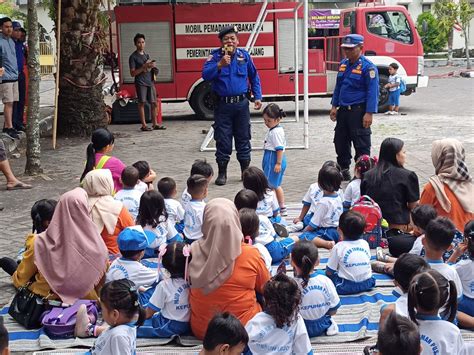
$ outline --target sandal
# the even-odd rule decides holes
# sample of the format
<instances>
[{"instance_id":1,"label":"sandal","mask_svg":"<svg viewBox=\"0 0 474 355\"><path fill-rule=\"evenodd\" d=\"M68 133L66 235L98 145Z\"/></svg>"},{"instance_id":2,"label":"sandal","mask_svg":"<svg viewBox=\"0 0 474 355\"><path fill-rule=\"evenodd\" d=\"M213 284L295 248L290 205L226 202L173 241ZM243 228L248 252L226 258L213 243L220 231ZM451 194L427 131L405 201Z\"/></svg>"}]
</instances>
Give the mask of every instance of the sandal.
<instances>
[{"instance_id":1,"label":"sandal","mask_svg":"<svg viewBox=\"0 0 474 355\"><path fill-rule=\"evenodd\" d=\"M147 126L143 126L139 129L142 131L152 131L153 129Z\"/></svg>"},{"instance_id":2,"label":"sandal","mask_svg":"<svg viewBox=\"0 0 474 355\"><path fill-rule=\"evenodd\" d=\"M22 182L18 182L18 183L12 186L7 186L7 190L16 190L27 189L31 189L32 187L32 185L26 184Z\"/></svg>"},{"instance_id":3,"label":"sandal","mask_svg":"<svg viewBox=\"0 0 474 355\"><path fill-rule=\"evenodd\" d=\"M284 225L280 223L273 223L273 226L275 231L279 237L283 238L287 238L289 234L288 231Z\"/></svg>"},{"instance_id":4,"label":"sandal","mask_svg":"<svg viewBox=\"0 0 474 355\"><path fill-rule=\"evenodd\" d=\"M155 125L153 128L153 130L166 130L167 128L166 126L162 125Z\"/></svg>"}]
</instances>

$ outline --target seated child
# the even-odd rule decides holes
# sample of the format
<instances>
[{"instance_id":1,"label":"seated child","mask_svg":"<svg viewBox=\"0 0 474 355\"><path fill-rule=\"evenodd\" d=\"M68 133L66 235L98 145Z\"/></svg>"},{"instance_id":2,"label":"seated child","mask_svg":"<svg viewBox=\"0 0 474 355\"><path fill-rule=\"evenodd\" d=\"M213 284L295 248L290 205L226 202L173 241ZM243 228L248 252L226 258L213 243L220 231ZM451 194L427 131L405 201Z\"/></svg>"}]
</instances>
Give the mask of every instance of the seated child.
<instances>
[{"instance_id":1,"label":"seated child","mask_svg":"<svg viewBox=\"0 0 474 355\"><path fill-rule=\"evenodd\" d=\"M429 222L437 217L437 213L432 205L420 205L411 210L411 216L413 223L413 234L417 236L412 248L408 253L416 255L424 256L425 252L423 248L422 241L424 237L426 227ZM376 251L376 255L378 262L373 262L372 267L373 271L381 273L393 274L393 264L396 262L397 258L386 255L381 247L377 247Z\"/></svg>"},{"instance_id":2,"label":"seated child","mask_svg":"<svg viewBox=\"0 0 474 355\"><path fill-rule=\"evenodd\" d=\"M102 288L100 294L100 300L102 316L106 324L100 326L91 323L87 313L87 309L85 305L81 305L77 313L77 317L75 329L75 336L84 337L98 337L90 351L91 355L107 355L111 354L132 355L136 354L136 338L137 328L144 323L145 313L138 300L137 288L131 280L124 279L107 282Z\"/></svg>"},{"instance_id":3,"label":"seated child","mask_svg":"<svg viewBox=\"0 0 474 355\"><path fill-rule=\"evenodd\" d=\"M474 250L474 220L470 220L466 225L464 231L464 236L465 242L459 245L454 251L452 257L454 261L467 250L470 256L470 259L462 260L456 263L454 267L461 281L463 289L463 296L458 305L458 319L461 326L465 328L474 328Z\"/></svg>"},{"instance_id":4,"label":"seated child","mask_svg":"<svg viewBox=\"0 0 474 355\"><path fill-rule=\"evenodd\" d=\"M270 189L268 181L262 170L256 167L250 167L243 171L243 184L244 188L254 191L257 195L258 199L258 203L256 211L258 215L262 215L268 217L272 223L281 221L281 217L279 214L280 208L274 191Z\"/></svg>"},{"instance_id":5,"label":"seated child","mask_svg":"<svg viewBox=\"0 0 474 355\"><path fill-rule=\"evenodd\" d=\"M8 257L0 258L0 267L11 276L15 273L19 264L23 258L23 255L27 249L27 245L31 245L33 247L34 236L45 231L48 227L51 220L57 204L57 201L49 199L42 199L35 202L31 209L30 214L32 221L32 233L29 233L26 237L24 246L19 251L16 260Z\"/></svg>"},{"instance_id":6,"label":"seated child","mask_svg":"<svg viewBox=\"0 0 474 355\"><path fill-rule=\"evenodd\" d=\"M4 327L4 322L3 317L0 316L0 355L8 355L10 354L9 345L9 335L7 330L5 326Z\"/></svg>"},{"instance_id":7,"label":"seated child","mask_svg":"<svg viewBox=\"0 0 474 355\"><path fill-rule=\"evenodd\" d=\"M260 245L265 247L271 257L270 262L274 264L279 262L289 255L296 241L298 241L298 237L290 237L277 240L275 231L268 217L264 215L258 215L259 225L256 236L254 241L254 245ZM250 209L256 211L258 203L258 197L254 191L246 189L243 189L236 194L234 201L236 207L239 211L244 208Z\"/></svg>"},{"instance_id":8,"label":"seated child","mask_svg":"<svg viewBox=\"0 0 474 355\"><path fill-rule=\"evenodd\" d=\"M149 190L153 190L153 184L157 176L156 172L151 169L148 162L146 161L138 161L133 164L133 165L139 172L139 180L137 188L144 193L144 192Z\"/></svg>"},{"instance_id":9,"label":"seated child","mask_svg":"<svg viewBox=\"0 0 474 355\"><path fill-rule=\"evenodd\" d=\"M303 317L309 337L314 337L319 336L325 333L329 336L334 335L338 333L338 326L331 316L335 315L341 304L335 286L329 278L316 272L315 268L319 263L318 249L314 244L309 241L301 241L295 245L291 254L291 263L294 269L297 282L300 287L302 294L302 301L300 307L300 315Z\"/></svg>"},{"instance_id":10,"label":"seated child","mask_svg":"<svg viewBox=\"0 0 474 355\"><path fill-rule=\"evenodd\" d=\"M380 326L377 339L378 349L376 350L368 346L364 350L364 355L370 355L374 354L383 355L398 355L402 354L407 355L419 355L422 350L419 330L416 324L406 317L400 315L393 312L389 314L384 324Z\"/></svg>"},{"instance_id":11,"label":"seated child","mask_svg":"<svg viewBox=\"0 0 474 355\"><path fill-rule=\"evenodd\" d=\"M430 267L422 257L413 254L405 253L398 258L393 267L394 283L398 289L394 290L393 294L398 297L395 303L382 306L381 311L380 309L381 314L379 322L379 329L381 329L389 314L394 311L401 316L408 317L408 301L407 299L410 282L414 275L430 269ZM397 293L401 290L401 294Z\"/></svg>"},{"instance_id":12,"label":"seated child","mask_svg":"<svg viewBox=\"0 0 474 355\"><path fill-rule=\"evenodd\" d=\"M175 180L169 177L165 177L160 179L158 183L158 190L162 195L164 197L166 210L169 219L171 223L174 223L176 228L178 232L182 233L184 226L184 209L180 203L180 202L175 199L177 195L177 191L176 184Z\"/></svg>"},{"instance_id":13,"label":"seated child","mask_svg":"<svg viewBox=\"0 0 474 355\"><path fill-rule=\"evenodd\" d=\"M159 277L155 269L147 267L140 262L144 255L146 249L155 239L155 235L149 231L144 231L141 226L132 226L124 229L117 237L117 243L122 257L114 260L106 274L106 282L123 279L128 279L134 282L139 292L139 301L142 306L146 305L154 290L159 281Z\"/></svg>"},{"instance_id":14,"label":"seated child","mask_svg":"<svg viewBox=\"0 0 474 355\"><path fill-rule=\"evenodd\" d=\"M239 211L240 226L242 227L242 232L244 239L243 238L244 243L249 244L257 248L270 274L272 270L272 258L270 254L263 244L257 243L254 241L258 238L259 232L260 220L257 214L254 209L248 208L240 208Z\"/></svg>"},{"instance_id":15,"label":"seated child","mask_svg":"<svg viewBox=\"0 0 474 355\"><path fill-rule=\"evenodd\" d=\"M143 327L138 328L137 337L155 338L168 338L177 335L184 335L190 333L190 328L189 321L191 312L189 302L189 285L186 279L187 277L186 272L188 263L190 259L190 246L180 242L176 242L168 245L164 244L160 247L159 257L164 267L168 272L170 276L159 283L150 299L146 309L146 318L152 321L147 321Z\"/></svg>"},{"instance_id":16,"label":"seated child","mask_svg":"<svg viewBox=\"0 0 474 355\"><path fill-rule=\"evenodd\" d=\"M281 353L290 354L312 354L312 348L303 318L298 313L301 300L301 292L295 280L291 279L284 274L277 274L268 281L264 287L264 294L265 304L264 311L256 314L247 324L245 328L249 336L248 348L253 355L273 353L277 348Z\"/></svg>"},{"instance_id":17,"label":"seated child","mask_svg":"<svg viewBox=\"0 0 474 355\"><path fill-rule=\"evenodd\" d=\"M316 183L311 184L303 198L302 203L304 203L299 216L293 220L293 224L286 227L289 232L296 232L300 231L309 224L314 212L316 205L323 196L323 192L319 186L318 182L314 182ZM329 160L324 163L320 169L327 167L336 167L339 171L341 170L338 164L334 161ZM343 201L343 190L339 189L338 193Z\"/></svg>"},{"instance_id":18,"label":"seated child","mask_svg":"<svg viewBox=\"0 0 474 355\"><path fill-rule=\"evenodd\" d=\"M372 274L370 263L370 249L368 244L365 240L361 239L365 226L365 219L360 213L353 211L346 211L341 216L339 222L339 230L342 236L342 241L335 245L330 254L326 269L326 275L334 282L338 295L354 294L372 289L375 285L375 280Z\"/></svg>"},{"instance_id":19,"label":"seated child","mask_svg":"<svg viewBox=\"0 0 474 355\"><path fill-rule=\"evenodd\" d=\"M214 175L213 168L205 159L203 160L197 159L199 160L195 160L191 167L190 176L195 175L201 175L207 178L209 185ZM188 192L187 187L183 192L181 198L181 203L184 209L187 204L192 198Z\"/></svg>"},{"instance_id":20,"label":"seated child","mask_svg":"<svg viewBox=\"0 0 474 355\"><path fill-rule=\"evenodd\" d=\"M134 220L136 220L140 203L140 199L143 193L143 191L138 188L139 177L139 173L137 169L133 166L129 166L124 169L121 174L122 190L118 191L114 197L115 199L123 203L123 204L127 209Z\"/></svg>"},{"instance_id":21,"label":"seated child","mask_svg":"<svg viewBox=\"0 0 474 355\"><path fill-rule=\"evenodd\" d=\"M367 155L361 155L357 160L355 164L354 171L354 177L347 186L344 195L344 200L343 204L344 210L348 210L353 204L359 200L361 196L360 189L361 182L364 175L367 171L373 168L376 164L378 158L372 158Z\"/></svg>"},{"instance_id":22,"label":"seated child","mask_svg":"<svg viewBox=\"0 0 474 355\"><path fill-rule=\"evenodd\" d=\"M184 234L186 243L190 244L196 240L200 239L203 235L202 231L203 215L206 204L204 200L207 197L209 181L204 175L193 175L187 179L187 190L192 198L185 206L184 225L183 235Z\"/></svg>"},{"instance_id":23,"label":"seated child","mask_svg":"<svg viewBox=\"0 0 474 355\"><path fill-rule=\"evenodd\" d=\"M175 241L182 241L182 238L176 229L174 224L168 219L166 211L164 198L158 191L154 190L144 192L140 200L139 213L137 217L137 224L142 226L146 230L152 231L155 234L156 238L145 251L145 257L152 257L156 256L156 251L162 243L171 243Z\"/></svg>"},{"instance_id":24,"label":"seated child","mask_svg":"<svg viewBox=\"0 0 474 355\"><path fill-rule=\"evenodd\" d=\"M248 335L245 329L241 323L236 317L226 311L225 313L220 314L216 314L210 321L205 335L203 341L203 347L199 353L199 355L218 355L225 354L234 355L241 354L247 345L248 341Z\"/></svg>"},{"instance_id":25,"label":"seated child","mask_svg":"<svg viewBox=\"0 0 474 355\"><path fill-rule=\"evenodd\" d=\"M422 354L462 354L464 350L464 342L462 336L458 327L451 323L454 319L456 314L456 301L457 295L456 288L453 281L449 281L435 270L429 270L418 274L414 276L410 284L408 294L408 310L411 320L418 324L421 338L421 344L423 348ZM439 314L442 313L441 306L447 303L447 321L442 319Z\"/></svg>"},{"instance_id":26,"label":"seated child","mask_svg":"<svg viewBox=\"0 0 474 355\"><path fill-rule=\"evenodd\" d=\"M315 207L315 211L308 226L304 229L303 233L299 236L300 240L309 240L314 242L316 246L331 249L339 239L339 235L337 230L339 218L343 210L342 201L337 192L340 188L342 181L342 176L340 172L337 168L331 166L320 169L318 176L318 183L323 192L323 196L319 201Z\"/></svg>"},{"instance_id":27,"label":"seated child","mask_svg":"<svg viewBox=\"0 0 474 355\"><path fill-rule=\"evenodd\" d=\"M463 294L462 284L458 274L453 266L443 262L443 253L451 246L456 230L454 225L447 217L437 217L437 218L429 222L425 231L425 236L422 241L423 246L425 250L425 258L431 268L441 273L448 281L452 281L455 283L458 297L460 302Z\"/></svg>"}]
</instances>

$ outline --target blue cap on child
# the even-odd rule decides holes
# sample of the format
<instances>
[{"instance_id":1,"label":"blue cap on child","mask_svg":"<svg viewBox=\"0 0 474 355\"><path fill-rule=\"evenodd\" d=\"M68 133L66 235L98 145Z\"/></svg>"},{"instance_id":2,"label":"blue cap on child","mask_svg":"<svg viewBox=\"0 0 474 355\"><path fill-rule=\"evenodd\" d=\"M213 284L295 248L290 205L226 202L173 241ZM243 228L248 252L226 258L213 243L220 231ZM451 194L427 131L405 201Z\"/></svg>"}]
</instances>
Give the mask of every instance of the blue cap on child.
<instances>
[{"instance_id":1,"label":"blue cap on child","mask_svg":"<svg viewBox=\"0 0 474 355\"><path fill-rule=\"evenodd\" d=\"M144 230L140 225L125 228L117 237L117 241L119 249L123 251L138 251L146 249L151 243L155 240L156 236L152 231Z\"/></svg>"}]
</instances>

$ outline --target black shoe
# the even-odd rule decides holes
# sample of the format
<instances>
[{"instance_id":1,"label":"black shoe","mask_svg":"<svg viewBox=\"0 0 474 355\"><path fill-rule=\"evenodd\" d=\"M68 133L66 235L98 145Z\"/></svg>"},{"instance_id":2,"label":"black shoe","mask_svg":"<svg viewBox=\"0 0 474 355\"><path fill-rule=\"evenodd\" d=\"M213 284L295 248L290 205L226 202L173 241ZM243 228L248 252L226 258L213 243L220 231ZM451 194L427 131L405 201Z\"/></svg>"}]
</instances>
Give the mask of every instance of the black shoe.
<instances>
[{"instance_id":1,"label":"black shoe","mask_svg":"<svg viewBox=\"0 0 474 355\"><path fill-rule=\"evenodd\" d=\"M218 166L218 176L215 182L216 185L221 186L225 185L226 184L227 176L227 169L228 161L219 161L217 162Z\"/></svg>"},{"instance_id":2,"label":"black shoe","mask_svg":"<svg viewBox=\"0 0 474 355\"><path fill-rule=\"evenodd\" d=\"M1 268L7 273L11 276L12 276L17 269L18 265L18 264L14 259L6 257L2 257L4 258L0 258L0 268Z\"/></svg>"},{"instance_id":3,"label":"black shoe","mask_svg":"<svg viewBox=\"0 0 474 355\"><path fill-rule=\"evenodd\" d=\"M248 168L250 164L250 160L239 160L240 165L241 169L241 180L243 180L243 172Z\"/></svg>"},{"instance_id":4,"label":"black shoe","mask_svg":"<svg viewBox=\"0 0 474 355\"><path fill-rule=\"evenodd\" d=\"M7 135L11 138L14 139L18 139L20 138L18 133L15 129L11 128L4 128L2 131L3 133Z\"/></svg>"},{"instance_id":5,"label":"black shoe","mask_svg":"<svg viewBox=\"0 0 474 355\"><path fill-rule=\"evenodd\" d=\"M342 175L343 181L350 181L352 179L351 176L349 169L344 169L341 171Z\"/></svg>"},{"instance_id":6,"label":"black shoe","mask_svg":"<svg viewBox=\"0 0 474 355\"><path fill-rule=\"evenodd\" d=\"M14 126L14 129L18 132L23 131L21 132L26 132L26 127L23 125L19 126Z\"/></svg>"}]
</instances>

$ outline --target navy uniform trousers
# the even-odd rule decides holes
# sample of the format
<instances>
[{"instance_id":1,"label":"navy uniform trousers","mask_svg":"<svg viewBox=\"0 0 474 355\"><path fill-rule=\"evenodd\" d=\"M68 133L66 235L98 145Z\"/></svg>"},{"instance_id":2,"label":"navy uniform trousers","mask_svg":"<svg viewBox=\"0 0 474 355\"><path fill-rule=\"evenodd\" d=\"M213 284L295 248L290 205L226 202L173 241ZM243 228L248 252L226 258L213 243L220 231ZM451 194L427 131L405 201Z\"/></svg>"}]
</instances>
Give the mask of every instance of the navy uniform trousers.
<instances>
[{"instance_id":1,"label":"navy uniform trousers","mask_svg":"<svg viewBox=\"0 0 474 355\"><path fill-rule=\"evenodd\" d=\"M337 162L343 170L349 168L352 156L351 153L351 142L354 146L355 152L355 161L363 154L370 155L371 141L371 128L363 128L362 122L364 114L366 113L365 104L361 104L359 105L352 105L351 108L342 106L337 110L337 121L335 129L334 142L337 155Z\"/></svg>"},{"instance_id":2,"label":"navy uniform trousers","mask_svg":"<svg viewBox=\"0 0 474 355\"><path fill-rule=\"evenodd\" d=\"M237 159L240 161L250 160L251 146L251 131L250 118L249 101L245 97L242 101L235 103L226 103L222 101L217 101L214 111L214 117L215 121L213 125L214 131L214 138L216 142L216 160L219 162L229 161L232 150L232 139L234 136L235 144L235 148L237 152Z\"/></svg>"}]
</instances>

